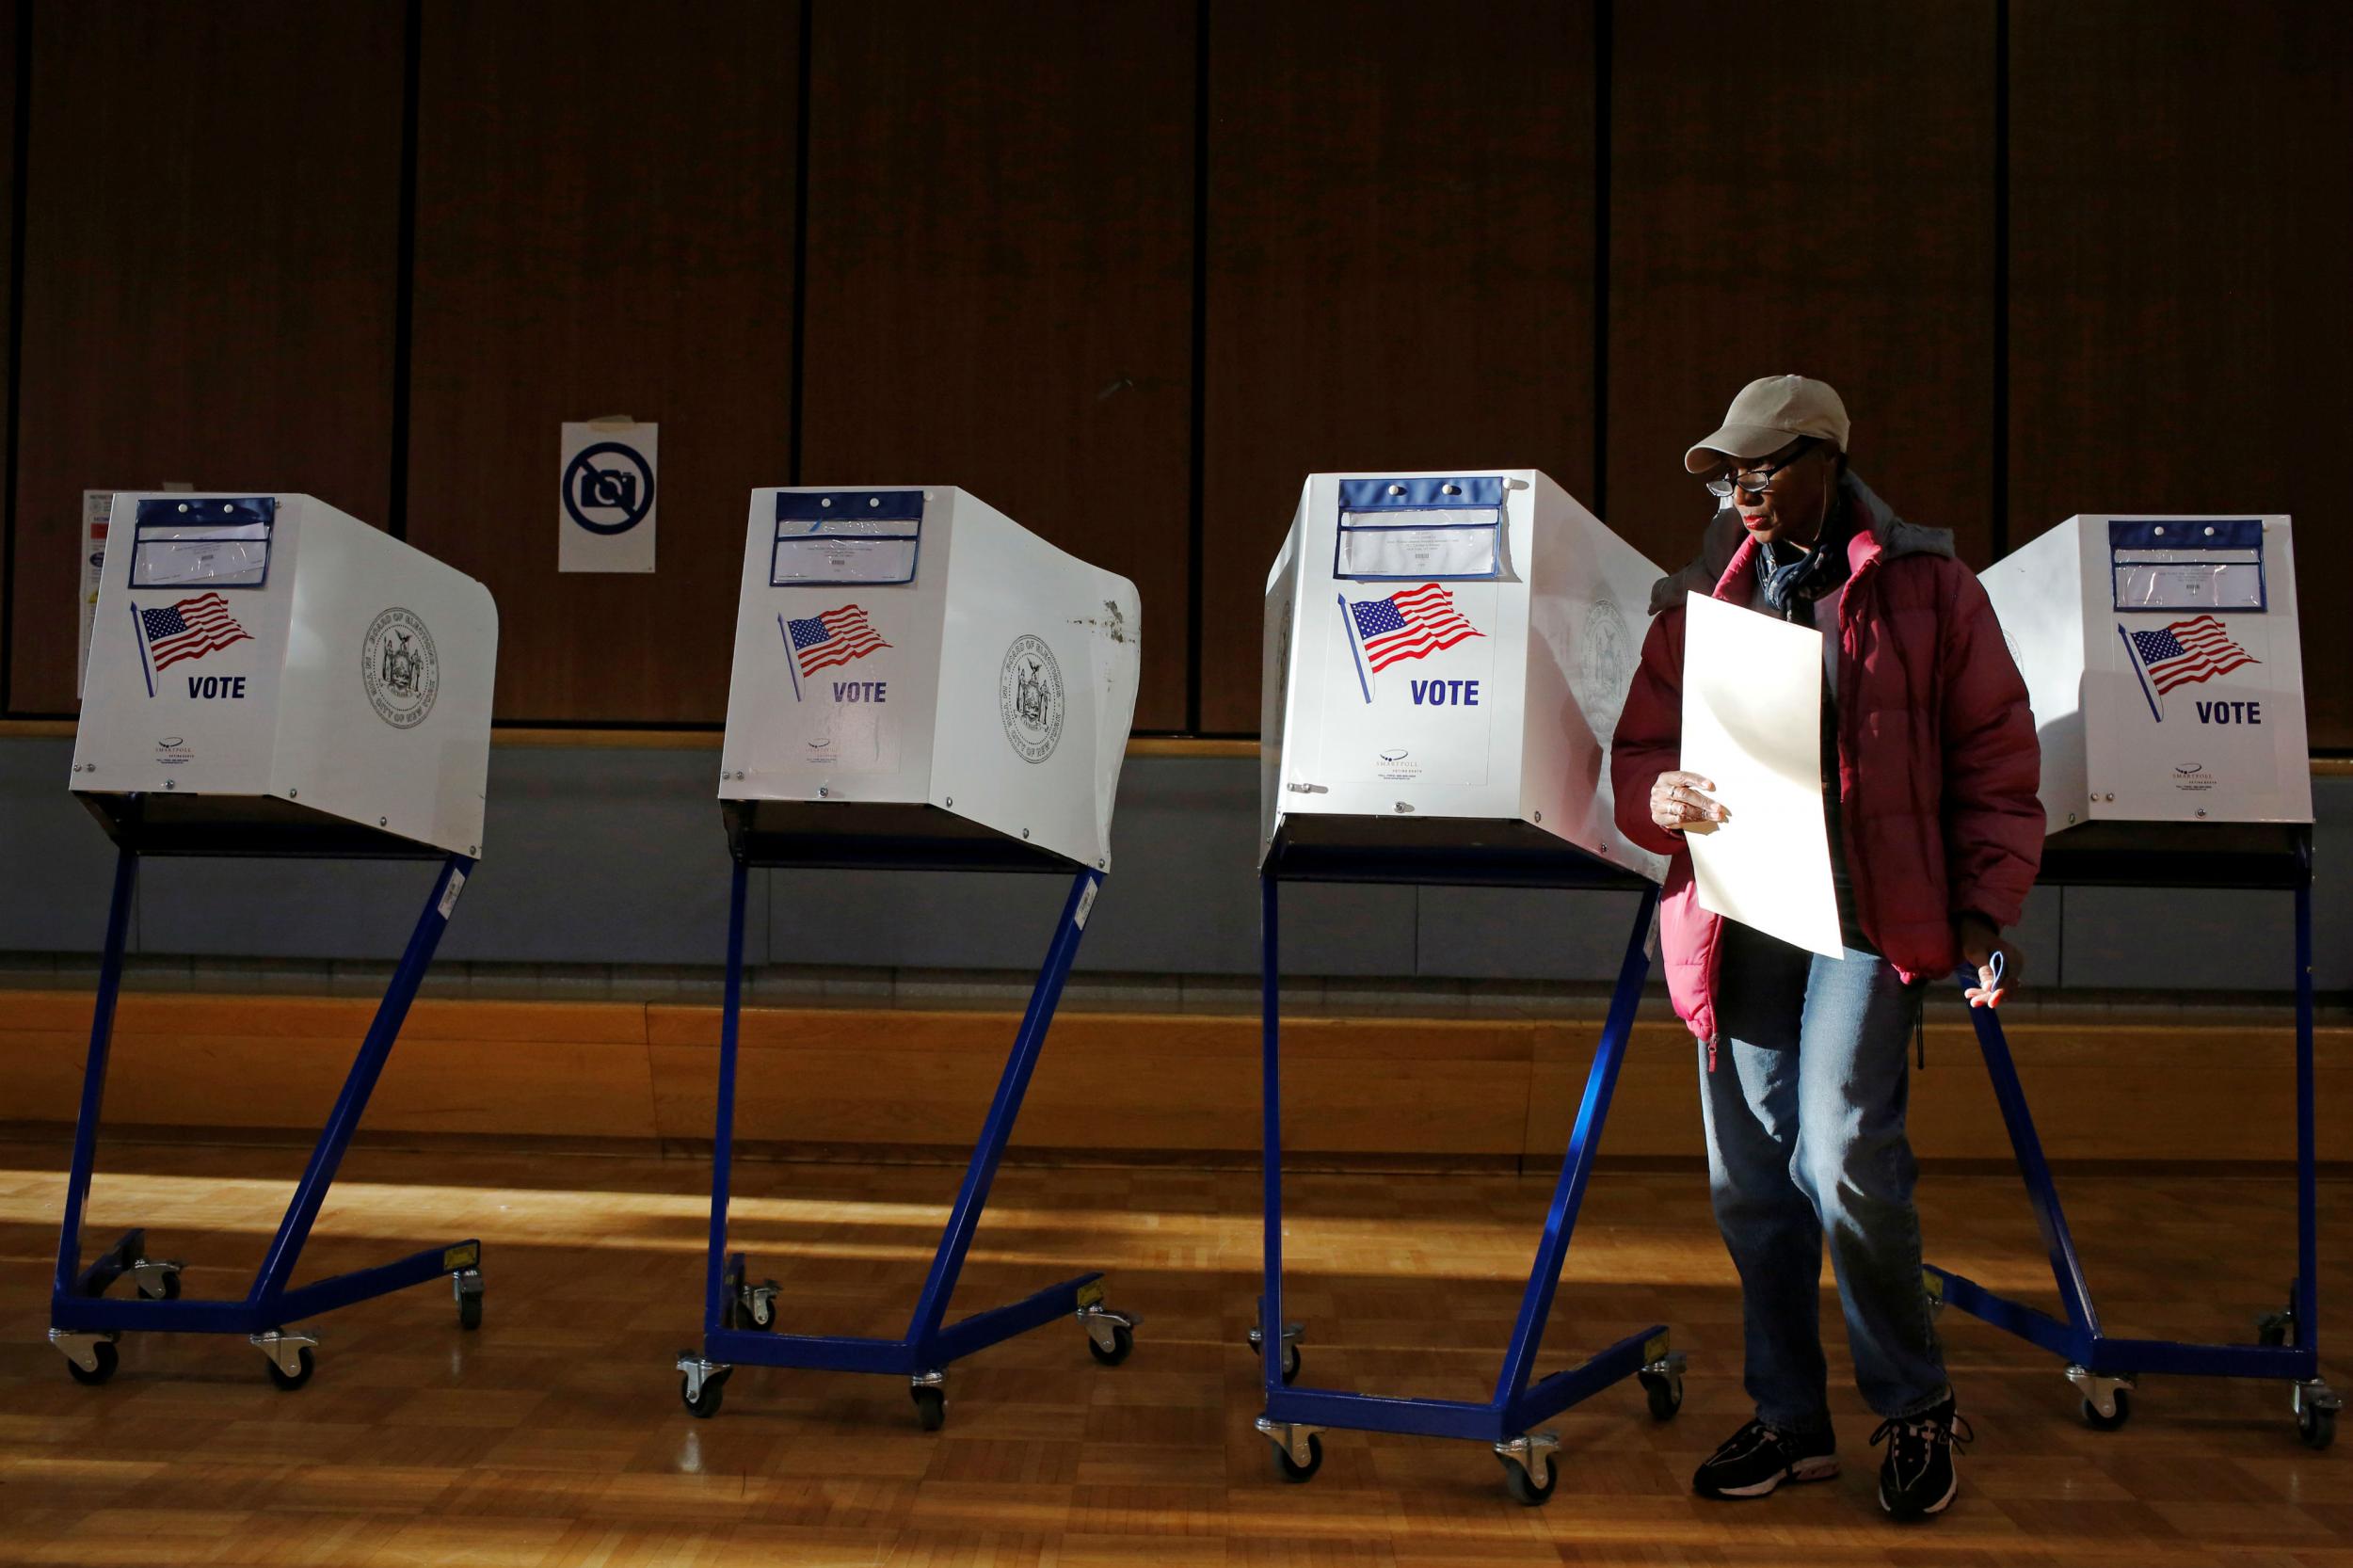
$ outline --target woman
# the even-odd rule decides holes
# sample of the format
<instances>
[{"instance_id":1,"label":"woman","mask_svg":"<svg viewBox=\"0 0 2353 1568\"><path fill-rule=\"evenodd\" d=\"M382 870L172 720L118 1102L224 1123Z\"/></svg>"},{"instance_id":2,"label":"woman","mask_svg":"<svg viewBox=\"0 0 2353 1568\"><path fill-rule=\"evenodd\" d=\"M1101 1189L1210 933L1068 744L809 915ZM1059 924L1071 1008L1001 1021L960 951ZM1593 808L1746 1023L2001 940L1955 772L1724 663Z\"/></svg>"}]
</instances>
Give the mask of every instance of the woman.
<instances>
[{"instance_id":1,"label":"woman","mask_svg":"<svg viewBox=\"0 0 2353 1568\"><path fill-rule=\"evenodd\" d=\"M1752 1497L1837 1472L1817 1316L1822 1238L1828 1232L1859 1385L1887 1442L1879 1497L1889 1513L1911 1519L1941 1512L1957 1494L1955 1402L1923 1288L1913 1155L1906 1136L1907 1044L1926 985L1966 961L1978 970L1971 1004L1997 1004L2018 969L2000 929L2016 921L2037 872L2043 837L2037 740L2025 692L1981 585L1955 557L1950 533L1904 523L1848 469L1848 414L1826 383L1788 375L1754 381L1734 400L1721 428L1688 451L1685 464L1721 500L1696 563L1657 585L1643 654L1616 732L1612 767L1618 824L1634 841L1672 857L1659 929L1674 1008L1699 1039L1714 1211L1743 1284L1746 1386L1757 1413L1698 1468L1693 1487L1707 1497ZM1821 630L1825 643L1822 751L1825 812L1845 954L1826 959L1709 913L1698 904L1686 831L1737 817L1740 802L1714 800L1711 781L1679 767L1685 596L1692 590Z\"/></svg>"}]
</instances>

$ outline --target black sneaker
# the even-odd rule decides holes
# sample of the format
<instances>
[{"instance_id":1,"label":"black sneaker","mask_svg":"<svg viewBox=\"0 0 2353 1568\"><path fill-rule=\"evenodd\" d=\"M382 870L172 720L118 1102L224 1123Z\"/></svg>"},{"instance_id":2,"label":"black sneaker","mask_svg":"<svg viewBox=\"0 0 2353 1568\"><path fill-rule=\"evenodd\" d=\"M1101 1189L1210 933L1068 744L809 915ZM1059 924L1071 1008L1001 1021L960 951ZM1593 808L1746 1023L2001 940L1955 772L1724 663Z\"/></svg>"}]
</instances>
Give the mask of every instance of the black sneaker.
<instances>
[{"instance_id":1,"label":"black sneaker","mask_svg":"<svg viewBox=\"0 0 2353 1568\"><path fill-rule=\"evenodd\" d=\"M1975 1440L1968 1423L1957 1416L1955 1399L1950 1398L1915 1416L1883 1420L1870 1440L1874 1447L1886 1438L1890 1446L1881 1466L1879 1494L1883 1510L1897 1519L1917 1519L1939 1513L1948 1507L1959 1491L1955 1453Z\"/></svg>"},{"instance_id":2,"label":"black sneaker","mask_svg":"<svg viewBox=\"0 0 2353 1568\"><path fill-rule=\"evenodd\" d=\"M1692 1485L1699 1496L1714 1498L1764 1497L1784 1483L1829 1480L1839 1472L1833 1434L1829 1427L1810 1433L1785 1432L1753 1418L1724 1442L1696 1471Z\"/></svg>"}]
</instances>

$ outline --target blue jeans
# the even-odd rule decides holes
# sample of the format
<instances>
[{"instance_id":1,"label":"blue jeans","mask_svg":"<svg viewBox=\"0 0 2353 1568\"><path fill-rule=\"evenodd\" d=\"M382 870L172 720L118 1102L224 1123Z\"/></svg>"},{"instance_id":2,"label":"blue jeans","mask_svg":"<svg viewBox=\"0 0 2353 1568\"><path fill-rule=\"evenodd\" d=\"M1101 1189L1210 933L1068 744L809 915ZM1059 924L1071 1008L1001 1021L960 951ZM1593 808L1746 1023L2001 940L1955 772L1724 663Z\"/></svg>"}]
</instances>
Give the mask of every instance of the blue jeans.
<instances>
[{"instance_id":1,"label":"blue jeans","mask_svg":"<svg viewBox=\"0 0 2353 1568\"><path fill-rule=\"evenodd\" d=\"M1921 1231L1913 1196L1917 1165L1906 1135L1907 1045L1922 997L1876 953L1850 950L1839 960L1826 959L1727 920L1717 996L1721 1060L1711 1075L1705 1043L1699 1049L1714 1213L1742 1281L1746 1386L1761 1420L1784 1430L1813 1432L1828 1427L1827 1368L1817 1325L1822 1242L1827 1232L1861 1393L1881 1417L1914 1416L1942 1402L1950 1391L1923 1287Z\"/></svg>"}]
</instances>

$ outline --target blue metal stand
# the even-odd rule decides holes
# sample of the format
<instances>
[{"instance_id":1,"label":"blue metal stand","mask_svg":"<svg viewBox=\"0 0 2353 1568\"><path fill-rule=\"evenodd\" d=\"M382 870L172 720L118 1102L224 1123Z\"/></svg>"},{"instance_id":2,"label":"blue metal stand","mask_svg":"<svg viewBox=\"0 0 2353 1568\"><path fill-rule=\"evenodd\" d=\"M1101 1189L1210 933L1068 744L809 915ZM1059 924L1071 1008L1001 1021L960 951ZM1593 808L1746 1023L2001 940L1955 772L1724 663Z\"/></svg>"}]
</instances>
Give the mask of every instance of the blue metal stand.
<instances>
[{"instance_id":1,"label":"blue metal stand","mask_svg":"<svg viewBox=\"0 0 2353 1568\"><path fill-rule=\"evenodd\" d=\"M1084 1273L1015 1302L946 1324L945 1315L1081 938L1086 916L1104 876L1093 868L1076 872L1039 976L906 1332L897 1338L773 1334L777 1287L747 1283L745 1256L727 1251L747 882L750 861L738 853L732 872L728 963L723 1009L702 1351L680 1352L681 1396L689 1411L705 1418L718 1412L725 1384L736 1365L906 1376L924 1430L936 1430L945 1421L945 1368L964 1356L1067 1316L1080 1322L1096 1361L1116 1366L1132 1351L1134 1320L1105 1308L1100 1272Z\"/></svg>"},{"instance_id":2,"label":"blue metal stand","mask_svg":"<svg viewBox=\"0 0 2353 1568\"><path fill-rule=\"evenodd\" d=\"M400 1260L289 1288L289 1280L447 922L454 889L476 862L462 855L449 854L249 1291L242 1300L180 1300L180 1262L145 1257L145 1231L134 1228L85 1269L81 1260L81 1232L96 1149L112 1032L140 850L129 836L120 842L56 1266L49 1337L65 1354L75 1380L97 1384L111 1377L118 1364L117 1337L125 1331L242 1334L264 1352L273 1382L289 1390L308 1381L313 1366L313 1336L285 1332L285 1325L440 1276L453 1277L462 1327L478 1325L482 1294L479 1240L472 1239L419 1252ZM140 1298L107 1299L104 1291L126 1274L136 1281Z\"/></svg>"},{"instance_id":3,"label":"blue metal stand","mask_svg":"<svg viewBox=\"0 0 2353 1568\"><path fill-rule=\"evenodd\" d=\"M2332 1440L2339 1397L2319 1379L2317 1335L2317 1248L2310 841L2300 834L2284 874L2263 874L2260 864L2209 861L2223 871L2220 885L2288 888L2295 897L2297 1029L2297 1165L2298 1271L2285 1309L2258 1320L2258 1344L2216 1344L2114 1337L2104 1331L2001 1025L1991 1008L1970 1008L1972 1022L2050 1261L2066 1320L2009 1299L1962 1275L1930 1265L1924 1272L1932 1302L1960 1309L2065 1359L2068 1379L2082 1393L2084 1418L2096 1429L2112 1430L2125 1423L2138 1375L2146 1373L2269 1379L2294 1383L2293 1409L2303 1441L2323 1448ZM2127 885L2162 884L2163 870L2152 868ZM1974 971L1962 972L1963 986L1977 984ZM2117 886L2121 877L2085 878Z\"/></svg>"},{"instance_id":4,"label":"blue metal stand","mask_svg":"<svg viewBox=\"0 0 2353 1568\"><path fill-rule=\"evenodd\" d=\"M1631 1375L1641 1379L1655 1417L1670 1418L1681 1405L1683 1359L1669 1348L1666 1325L1654 1323L1625 1336L1577 1367L1530 1381L1649 967L1647 944L1658 889L1646 880L1599 869L1582 875L1556 861L1550 871L1501 858L1482 869L1460 852L1420 864L1433 880L1489 885L1621 888L1641 893L1615 988L1513 1332L1491 1399L1479 1402L1378 1396L1289 1385L1301 1368L1298 1326L1284 1320L1277 869L1286 861L1279 846L1261 880L1264 1291L1251 1342L1262 1352L1265 1410L1255 1424L1275 1446L1278 1469L1288 1480L1305 1480L1321 1466L1320 1431L1333 1428L1489 1442L1503 1464L1509 1494L1529 1505L1547 1500L1557 1480L1554 1433L1531 1431L1541 1422ZM1387 880L1372 872L1396 856L1362 860L1306 852L1289 857L1280 876L1349 881Z\"/></svg>"}]
</instances>

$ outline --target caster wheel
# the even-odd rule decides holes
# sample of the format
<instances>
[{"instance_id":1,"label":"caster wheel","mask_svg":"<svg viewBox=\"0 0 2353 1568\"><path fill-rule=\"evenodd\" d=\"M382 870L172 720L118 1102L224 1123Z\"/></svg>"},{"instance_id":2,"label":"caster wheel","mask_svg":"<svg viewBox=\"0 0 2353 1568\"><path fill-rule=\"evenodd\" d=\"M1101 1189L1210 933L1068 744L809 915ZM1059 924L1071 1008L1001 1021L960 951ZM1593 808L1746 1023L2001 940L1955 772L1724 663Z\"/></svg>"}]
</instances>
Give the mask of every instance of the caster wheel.
<instances>
[{"instance_id":1,"label":"caster wheel","mask_svg":"<svg viewBox=\"0 0 2353 1568\"><path fill-rule=\"evenodd\" d=\"M721 1407L728 1372L722 1371L706 1375L698 1394L688 1394L689 1379L681 1377L681 1398L686 1409L697 1418L707 1419L716 1415Z\"/></svg>"},{"instance_id":2,"label":"caster wheel","mask_svg":"<svg viewBox=\"0 0 2353 1568\"><path fill-rule=\"evenodd\" d=\"M2294 1343L2296 1338L2296 1298L2298 1292L2297 1283L2290 1282L2284 1305L2279 1310L2260 1315L2256 1320L2258 1343L2264 1347L2278 1348Z\"/></svg>"},{"instance_id":3,"label":"caster wheel","mask_svg":"<svg viewBox=\"0 0 2353 1568\"><path fill-rule=\"evenodd\" d=\"M1300 1374L1303 1364L1303 1354L1295 1340L1286 1340L1280 1380L1284 1386L1293 1385ZM1254 1330L1250 1344L1253 1354L1262 1358L1263 1352L1257 1331Z\"/></svg>"},{"instance_id":4,"label":"caster wheel","mask_svg":"<svg viewBox=\"0 0 2353 1568\"><path fill-rule=\"evenodd\" d=\"M1513 1500L1524 1506L1536 1507L1547 1502L1556 1489L1558 1479L1557 1465L1548 1452L1543 1459L1544 1479L1540 1487L1527 1468L1516 1463L1504 1460L1506 1492Z\"/></svg>"},{"instance_id":5,"label":"caster wheel","mask_svg":"<svg viewBox=\"0 0 2353 1568\"><path fill-rule=\"evenodd\" d=\"M482 1323L484 1306L483 1292L477 1290L458 1295L457 1301L457 1315L460 1330L472 1332L478 1329Z\"/></svg>"},{"instance_id":6,"label":"caster wheel","mask_svg":"<svg viewBox=\"0 0 2353 1568\"><path fill-rule=\"evenodd\" d=\"M107 1383L119 1368L119 1354L116 1345L107 1341L101 1341L90 1347L96 1362L95 1369L86 1369L76 1362L69 1358L66 1363L70 1374L75 1383L88 1386L96 1386Z\"/></svg>"},{"instance_id":7,"label":"caster wheel","mask_svg":"<svg viewBox=\"0 0 2353 1568\"><path fill-rule=\"evenodd\" d=\"M2306 1447L2316 1451L2328 1449L2333 1442L2337 1414L2335 1410L2307 1406L2297 1415L2299 1438Z\"/></svg>"},{"instance_id":8,"label":"caster wheel","mask_svg":"<svg viewBox=\"0 0 2353 1568\"><path fill-rule=\"evenodd\" d=\"M1107 1351L1091 1334L1086 1337L1089 1351L1096 1364L1114 1368L1128 1360L1134 1347L1133 1330L1123 1324L1112 1324L1112 1347Z\"/></svg>"},{"instance_id":9,"label":"caster wheel","mask_svg":"<svg viewBox=\"0 0 2353 1568\"><path fill-rule=\"evenodd\" d=\"M920 1427L925 1432L938 1432L944 1425L947 1403L943 1388L928 1385L919 1385L911 1388L911 1397L916 1407Z\"/></svg>"},{"instance_id":10,"label":"caster wheel","mask_svg":"<svg viewBox=\"0 0 2353 1568\"><path fill-rule=\"evenodd\" d=\"M1663 1422L1673 1419L1678 1413L1684 1397L1683 1381L1680 1376L1664 1373L1643 1372L1638 1375L1646 1396L1650 1415L1654 1420Z\"/></svg>"},{"instance_id":11,"label":"caster wheel","mask_svg":"<svg viewBox=\"0 0 2353 1568\"><path fill-rule=\"evenodd\" d=\"M309 1346L297 1346L298 1370L291 1375L285 1372L274 1358L265 1359L265 1368L272 1384L280 1391L291 1392L303 1388L312 1378L315 1366L314 1356Z\"/></svg>"},{"instance_id":12,"label":"caster wheel","mask_svg":"<svg viewBox=\"0 0 2353 1568\"><path fill-rule=\"evenodd\" d=\"M1292 1483L1303 1483L1312 1479L1320 1469L1323 1457L1320 1437L1311 1433L1308 1438L1308 1460L1305 1465L1296 1463L1287 1448L1278 1446L1274 1450L1277 1470L1284 1480Z\"/></svg>"},{"instance_id":13,"label":"caster wheel","mask_svg":"<svg viewBox=\"0 0 2353 1568\"><path fill-rule=\"evenodd\" d=\"M181 1278L177 1271L161 1274L159 1284L152 1288L142 1283L138 1293L144 1300L170 1301L179 1299L182 1293Z\"/></svg>"},{"instance_id":14,"label":"caster wheel","mask_svg":"<svg viewBox=\"0 0 2353 1568\"><path fill-rule=\"evenodd\" d=\"M1303 1365L1303 1353L1295 1343L1286 1345L1280 1375L1280 1383L1285 1386L1291 1386L1300 1375ZM1263 1353L1255 1343L1252 1348L1255 1356Z\"/></svg>"},{"instance_id":15,"label":"caster wheel","mask_svg":"<svg viewBox=\"0 0 2353 1568\"><path fill-rule=\"evenodd\" d=\"M2114 1391L2115 1413L2111 1416L2103 1416L2088 1398L2081 1402L2081 1414L2087 1424L2095 1430L2105 1432L2119 1430L2126 1424L2131 1416L2131 1395L2125 1388L2119 1388Z\"/></svg>"},{"instance_id":16,"label":"caster wheel","mask_svg":"<svg viewBox=\"0 0 2353 1568\"><path fill-rule=\"evenodd\" d=\"M766 1332L775 1328L777 1317L776 1304L776 1282L770 1278L760 1288L747 1284L738 1275L735 1279L727 1315L727 1326L744 1331Z\"/></svg>"}]
</instances>

